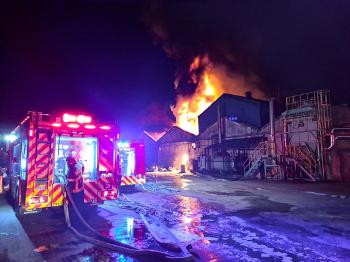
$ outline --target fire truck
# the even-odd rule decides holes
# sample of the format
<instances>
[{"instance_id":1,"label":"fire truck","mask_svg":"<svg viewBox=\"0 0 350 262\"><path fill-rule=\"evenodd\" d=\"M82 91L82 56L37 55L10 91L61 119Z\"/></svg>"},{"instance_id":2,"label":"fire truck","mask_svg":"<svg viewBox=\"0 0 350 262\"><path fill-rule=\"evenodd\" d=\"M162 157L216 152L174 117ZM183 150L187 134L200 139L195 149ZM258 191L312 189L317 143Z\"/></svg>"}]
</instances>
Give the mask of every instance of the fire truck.
<instances>
[{"instance_id":1,"label":"fire truck","mask_svg":"<svg viewBox=\"0 0 350 262\"><path fill-rule=\"evenodd\" d=\"M117 144L118 149L119 159L121 170L121 186L131 188L136 186L134 185L142 184L146 183L145 157L145 150L143 141L131 140L133 141L119 141Z\"/></svg>"},{"instance_id":2,"label":"fire truck","mask_svg":"<svg viewBox=\"0 0 350 262\"><path fill-rule=\"evenodd\" d=\"M109 200L117 199L119 187L122 181L123 172L127 175L137 174L137 178L142 178L144 167L144 151L142 143L130 144L132 155L126 158L132 162L127 164L127 168L123 171L123 160L118 148L119 138L119 131L116 125L112 124L101 123L87 115L66 113L61 115L45 114L38 112L29 112L23 120L10 135L9 158L10 193L14 200L14 206L17 214L37 212L45 208L55 207L63 205L64 197L61 184L66 182L67 168L66 160L68 156L74 157L83 167L83 180L84 202L88 205L97 205Z\"/></svg>"}]
</instances>

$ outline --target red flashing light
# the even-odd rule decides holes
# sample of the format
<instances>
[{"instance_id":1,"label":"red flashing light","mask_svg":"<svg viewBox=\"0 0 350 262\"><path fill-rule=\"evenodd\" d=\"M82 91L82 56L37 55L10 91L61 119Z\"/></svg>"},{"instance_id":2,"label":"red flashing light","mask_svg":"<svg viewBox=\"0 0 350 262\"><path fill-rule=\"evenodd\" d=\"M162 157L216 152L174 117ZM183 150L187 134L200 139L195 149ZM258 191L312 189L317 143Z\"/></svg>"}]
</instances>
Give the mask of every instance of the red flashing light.
<instances>
[{"instance_id":1,"label":"red flashing light","mask_svg":"<svg viewBox=\"0 0 350 262\"><path fill-rule=\"evenodd\" d=\"M78 124L73 123L71 124L66 125L70 128L75 129L79 128L81 126Z\"/></svg>"},{"instance_id":2,"label":"red flashing light","mask_svg":"<svg viewBox=\"0 0 350 262\"><path fill-rule=\"evenodd\" d=\"M63 116L63 122L68 123L74 123L76 122L82 124L88 124L92 122L92 118L90 116L82 115L74 115L66 113Z\"/></svg>"},{"instance_id":3,"label":"red flashing light","mask_svg":"<svg viewBox=\"0 0 350 262\"><path fill-rule=\"evenodd\" d=\"M51 126L56 127L61 127L61 124L59 123L52 123Z\"/></svg>"},{"instance_id":4,"label":"red flashing light","mask_svg":"<svg viewBox=\"0 0 350 262\"><path fill-rule=\"evenodd\" d=\"M100 126L100 129L106 130L110 130L112 128L110 126L104 125L105 126Z\"/></svg>"},{"instance_id":5,"label":"red flashing light","mask_svg":"<svg viewBox=\"0 0 350 262\"><path fill-rule=\"evenodd\" d=\"M80 123L91 123L92 119L90 116L80 115L79 114L76 118L77 122Z\"/></svg>"},{"instance_id":6,"label":"red flashing light","mask_svg":"<svg viewBox=\"0 0 350 262\"><path fill-rule=\"evenodd\" d=\"M75 115L71 115L66 113L66 114L63 115L63 122L75 122L77 121L77 117Z\"/></svg>"},{"instance_id":7,"label":"red flashing light","mask_svg":"<svg viewBox=\"0 0 350 262\"><path fill-rule=\"evenodd\" d=\"M29 137L32 137L33 135L33 130L31 128L29 131Z\"/></svg>"},{"instance_id":8,"label":"red flashing light","mask_svg":"<svg viewBox=\"0 0 350 262\"><path fill-rule=\"evenodd\" d=\"M84 127L87 129L94 129L97 127L94 125L85 125Z\"/></svg>"}]
</instances>

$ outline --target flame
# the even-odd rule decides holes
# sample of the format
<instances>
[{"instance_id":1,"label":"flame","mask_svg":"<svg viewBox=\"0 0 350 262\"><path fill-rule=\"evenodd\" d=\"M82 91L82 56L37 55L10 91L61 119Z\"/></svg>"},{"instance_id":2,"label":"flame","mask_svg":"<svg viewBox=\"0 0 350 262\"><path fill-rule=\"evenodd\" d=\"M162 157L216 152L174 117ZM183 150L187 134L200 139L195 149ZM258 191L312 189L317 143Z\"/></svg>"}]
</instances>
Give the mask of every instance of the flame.
<instances>
[{"instance_id":1,"label":"flame","mask_svg":"<svg viewBox=\"0 0 350 262\"><path fill-rule=\"evenodd\" d=\"M197 85L195 92L190 96L177 95L176 105L172 107L172 111L176 119L176 124L181 128L196 135L199 133L198 126L198 116L204 111L217 99L224 93L244 96L246 91L252 91L255 98L265 98L264 94L256 87L257 78L254 76L246 76L236 73L229 72L225 65L211 62L207 54L202 56L196 56L189 67L192 82Z\"/></svg>"},{"instance_id":2,"label":"flame","mask_svg":"<svg viewBox=\"0 0 350 262\"><path fill-rule=\"evenodd\" d=\"M187 165L187 163L189 160L189 155L186 153L182 155L182 163L183 165Z\"/></svg>"}]
</instances>

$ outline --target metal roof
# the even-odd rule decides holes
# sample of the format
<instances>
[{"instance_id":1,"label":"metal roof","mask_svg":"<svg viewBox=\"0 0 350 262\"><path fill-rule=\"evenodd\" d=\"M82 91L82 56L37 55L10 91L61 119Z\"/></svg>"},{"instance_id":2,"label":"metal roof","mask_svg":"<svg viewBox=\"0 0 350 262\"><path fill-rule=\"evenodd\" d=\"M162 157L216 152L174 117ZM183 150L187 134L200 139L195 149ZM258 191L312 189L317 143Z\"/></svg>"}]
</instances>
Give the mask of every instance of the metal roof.
<instances>
[{"instance_id":1,"label":"metal roof","mask_svg":"<svg viewBox=\"0 0 350 262\"><path fill-rule=\"evenodd\" d=\"M202 113L198 118L199 128L199 132L201 133L217 121L218 113L218 107L220 108L220 112L221 116L226 117L235 121L253 126L259 128L265 125L269 120L269 102L264 100L255 99L250 97L244 97L228 94L223 94Z\"/></svg>"}]
</instances>

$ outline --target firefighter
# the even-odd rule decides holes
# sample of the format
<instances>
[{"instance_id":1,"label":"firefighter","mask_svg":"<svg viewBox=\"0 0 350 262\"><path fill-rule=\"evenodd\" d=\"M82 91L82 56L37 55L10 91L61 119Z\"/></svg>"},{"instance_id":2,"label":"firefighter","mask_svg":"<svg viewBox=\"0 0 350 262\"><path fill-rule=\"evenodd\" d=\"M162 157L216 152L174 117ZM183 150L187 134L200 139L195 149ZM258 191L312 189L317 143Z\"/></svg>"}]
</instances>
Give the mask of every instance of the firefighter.
<instances>
[{"instance_id":1,"label":"firefighter","mask_svg":"<svg viewBox=\"0 0 350 262\"><path fill-rule=\"evenodd\" d=\"M78 163L74 157L70 156L68 156L66 160L68 168L67 178L68 184L67 186L70 191L74 201L79 208L82 208L84 203L83 200L84 195L83 194L83 176L82 178L83 170L83 166L79 163Z\"/></svg>"},{"instance_id":2,"label":"firefighter","mask_svg":"<svg viewBox=\"0 0 350 262\"><path fill-rule=\"evenodd\" d=\"M6 168L4 168L0 167L0 192L1 194L2 190L7 191L9 188L8 176L7 173Z\"/></svg>"}]
</instances>

